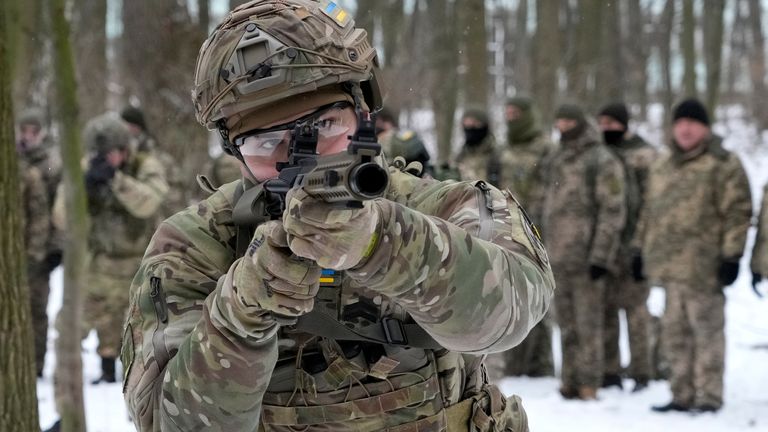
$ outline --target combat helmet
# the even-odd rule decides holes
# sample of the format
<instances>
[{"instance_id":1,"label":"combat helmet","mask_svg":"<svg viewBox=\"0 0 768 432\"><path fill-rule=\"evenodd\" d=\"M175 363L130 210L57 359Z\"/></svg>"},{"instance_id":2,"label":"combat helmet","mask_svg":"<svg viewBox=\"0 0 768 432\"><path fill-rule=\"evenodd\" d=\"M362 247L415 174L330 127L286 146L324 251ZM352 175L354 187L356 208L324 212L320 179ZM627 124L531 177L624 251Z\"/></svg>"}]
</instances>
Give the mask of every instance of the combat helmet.
<instances>
[{"instance_id":1,"label":"combat helmet","mask_svg":"<svg viewBox=\"0 0 768 432\"><path fill-rule=\"evenodd\" d=\"M286 107L292 103L318 106L343 100L348 100L364 111L374 111L381 107L381 96L376 76L377 62L375 49L368 43L366 30L355 27L351 15L334 2L325 0L254 0L240 6L231 12L202 45L198 58L192 95L198 122L210 129L217 129L223 134L225 151L232 153L236 151L228 141L240 133L259 128L284 116Z\"/></svg>"},{"instance_id":2,"label":"combat helmet","mask_svg":"<svg viewBox=\"0 0 768 432\"><path fill-rule=\"evenodd\" d=\"M42 110L35 108L31 108L23 111L19 116L17 123L20 127L28 125L35 127L39 130L43 128L45 115Z\"/></svg>"},{"instance_id":3,"label":"combat helmet","mask_svg":"<svg viewBox=\"0 0 768 432\"><path fill-rule=\"evenodd\" d=\"M87 122L84 132L84 141L86 150L95 154L105 154L115 149L120 150L124 150L129 148L131 139L130 131L124 121L120 118L118 114L113 112L109 112L93 118Z\"/></svg>"}]
</instances>

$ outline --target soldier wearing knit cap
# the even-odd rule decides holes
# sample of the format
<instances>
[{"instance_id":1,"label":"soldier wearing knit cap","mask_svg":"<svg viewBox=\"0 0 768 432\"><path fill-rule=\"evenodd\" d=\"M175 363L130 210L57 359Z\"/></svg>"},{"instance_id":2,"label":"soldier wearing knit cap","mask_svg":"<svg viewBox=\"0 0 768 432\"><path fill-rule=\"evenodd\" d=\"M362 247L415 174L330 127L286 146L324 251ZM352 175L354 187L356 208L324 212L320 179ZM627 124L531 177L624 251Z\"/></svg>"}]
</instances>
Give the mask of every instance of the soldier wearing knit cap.
<instances>
[{"instance_id":1,"label":"soldier wearing knit cap","mask_svg":"<svg viewBox=\"0 0 768 432\"><path fill-rule=\"evenodd\" d=\"M494 185L498 185L500 170L495 138L491 131L489 118L486 111L478 107L468 107L462 115L461 124L465 138L464 145L456 160L462 180L479 179L487 181Z\"/></svg>"},{"instance_id":2,"label":"soldier wearing knit cap","mask_svg":"<svg viewBox=\"0 0 768 432\"><path fill-rule=\"evenodd\" d=\"M625 169L627 220L622 235L622 243L617 264L617 274L608 276L605 304L605 319L604 342L606 368L602 387L616 386L622 388L621 369L619 350L619 309L625 310L627 319L631 358L627 374L636 381L633 391L638 391L647 387L651 374L651 367L649 343L650 315L645 304L650 291L641 274L633 274L632 268L639 266L640 253L630 251L630 244L643 203L649 168L656 156L654 148L637 135L628 131L629 113L624 103L612 103L599 110L598 121L606 144L618 157Z\"/></svg>"},{"instance_id":3,"label":"soldier wearing knit cap","mask_svg":"<svg viewBox=\"0 0 768 432\"><path fill-rule=\"evenodd\" d=\"M555 298L556 313L561 332L563 358L561 395L569 399L595 399L603 378L603 314L594 312L603 310L606 275L616 271L615 264L621 241L620 234L624 226L626 213L623 169L617 157L602 144L597 131L587 120L582 110L574 105L563 105L558 109L556 124L561 134L560 146L548 159L544 170L546 174L544 207L542 221L544 238L549 250L555 279L559 290Z\"/></svg>"},{"instance_id":4,"label":"soldier wearing knit cap","mask_svg":"<svg viewBox=\"0 0 768 432\"><path fill-rule=\"evenodd\" d=\"M706 108L696 99L688 99L674 109L671 152L652 164L648 181L646 200L637 230L635 244L642 252L645 274L651 284L666 288L666 307L662 322L662 337L671 367L672 402L652 408L657 412L680 411L718 411L723 404L724 338L724 288L736 281L752 213L752 206L749 183L739 158L721 146L722 139L711 132Z\"/></svg>"}]
</instances>

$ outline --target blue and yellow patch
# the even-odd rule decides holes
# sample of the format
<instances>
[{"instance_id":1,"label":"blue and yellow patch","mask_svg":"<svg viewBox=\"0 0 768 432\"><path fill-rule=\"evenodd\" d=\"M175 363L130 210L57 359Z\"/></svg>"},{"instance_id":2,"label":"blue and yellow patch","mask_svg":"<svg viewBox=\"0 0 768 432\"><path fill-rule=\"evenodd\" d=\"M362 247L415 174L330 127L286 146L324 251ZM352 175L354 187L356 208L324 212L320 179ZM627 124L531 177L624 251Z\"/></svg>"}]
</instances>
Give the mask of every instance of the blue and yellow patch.
<instances>
[{"instance_id":1,"label":"blue and yellow patch","mask_svg":"<svg viewBox=\"0 0 768 432\"><path fill-rule=\"evenodd\" d=\"M337 4L334 1L325 1L321 2L321 11L326 15L336 22L340 27L344 27L348 23L351 18L351 15Z\"/></svg>"},{"instance_id":2,"label":"blue and yellow patch","mask_svg":"<svg viewBox=\"0 0 768 432\"><path fill-rule=\"evenodd\" d=\"M321 274L319 281L319 285L322 287L333 287L341 285L341 272L330 269L322 269Z\"/></svg>"}]
</instances>

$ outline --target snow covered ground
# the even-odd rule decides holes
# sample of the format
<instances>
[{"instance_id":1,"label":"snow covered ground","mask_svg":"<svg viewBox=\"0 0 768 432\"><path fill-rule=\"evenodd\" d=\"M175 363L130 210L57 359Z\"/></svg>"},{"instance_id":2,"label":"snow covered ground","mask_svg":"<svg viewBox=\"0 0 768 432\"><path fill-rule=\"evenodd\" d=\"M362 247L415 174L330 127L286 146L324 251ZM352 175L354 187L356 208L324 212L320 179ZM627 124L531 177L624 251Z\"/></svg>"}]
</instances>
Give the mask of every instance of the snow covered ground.
<instances>
[{"instance_id":1,"label":"snow covered ground","mask_svg":"<svg viewBox=\"0 0 768 432\"><path fill-rule=\"evenodd\" d=\"M768 431L768 282L762 283L766 298L759 299L751 292L747 253L742 262L741 275L734 285L727 289L726 322L727 345L725 383L725 406L719 413L693 416L688 414L653 414L648 408L653 404L667 403L672 397L667 382L653 382L648 389L637 394L615 390L599 391L599 400L592 402L564 401L557 392L557 379L506 378L499 384L507 394L515 393L521 396L528 414L531 430L538 432L561 431L660 431L693 432ZM96 350L96 337L93 333L83 342L83 351L87 428L92 432L118 432L134 430L123 401L120 384L92 386L88 383L100 375L100 365ZM738 107L724 112L728 122L716 125L715 130L727 136L726 147L738 152L750 176L756 208L759 204L762 187L768 179L768 153L754 144L762 141L755 132L741 121ZM41 427L46 428L57 419L54 404L52 378L54 364L53 343L56 333L53 329L49 334L49 349L44 378L37 380ZM54 317L61 305L61 268L53 274L49 316ZM746 251L751 251L753 231ZM625 346L621 357L628 358ZM631 381L627 381L627 387L631 388Z\"/></svg>"}]
</instances>

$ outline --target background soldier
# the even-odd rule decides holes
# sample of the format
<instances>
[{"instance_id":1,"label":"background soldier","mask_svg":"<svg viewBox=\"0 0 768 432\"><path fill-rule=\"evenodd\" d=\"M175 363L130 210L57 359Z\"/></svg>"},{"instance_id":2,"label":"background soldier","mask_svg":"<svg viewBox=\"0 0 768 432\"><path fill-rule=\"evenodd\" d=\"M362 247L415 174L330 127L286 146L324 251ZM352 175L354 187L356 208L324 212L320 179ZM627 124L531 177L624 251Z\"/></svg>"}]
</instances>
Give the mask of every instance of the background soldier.
<instances>
[{"instance_id":1,"label":"background soldier","mask_svg":"<svg viewBox=\"0 0 768 432\"><path fill-rule=\"evenodd\" d=\"M603 379L603 387L615 386L622 388L619 342L619 309L624 309L626 314L631 358L627 374L635 380L634 392L647 388L652 372L649 345L650 315L646 304L650 288L644 281L641 273L637 271L633 272L633 261L639 260L639 252L630 252L630 246L644 201L649 168L656 155L654 148L637 135L629 132L629 113L623 102L604 106L597 117L604 141L617 156L622 163L625 174L625 191L627 210L627 219L622 235L622 242L617 265L618 274L607 277L606 289L604 338L605 362L605 375Z\"/></svg>"},{"instance_id":2,"label":"background soldier","mask_svg":"<svg viewBox=\"0 0 768 432\"><path fill-rule=\"evenodd\" d=\"M37 376L42 378L48 322L46 311L48 294L48 280L41 280L41 274L48 275L48 265L45 261L47 253L47 245L51 223L47 192L41 173L35 166L28 165L24 159L19 161L20 193L22 208L22 218L24 230L24 243L26 250L28 283L30 287L30 298L33 328L34 332Z\"/></svg>"},{"instance_id":3,"label":"background soldier","mask_svg":"<svg viewBox=\"0 0 768 432\"><path fill-rule=\"evenodd\" d=\"M164 167L149 153L132 149L130 145L131 136L125 123L115 115L107 113L90 120L87 124L84 133L84 142L91 155L85 177L89 211L91 219L90 253L87 289L84 302L84 330L96 329L99 340L98 353L102 360L102 375L96 382L115 383L115 362L121 343L121 329L128 303L128 287L135 274L155 226L155 221L161 204L168 190L164 175ZM57 205L57 212L63 209L63 199Z\"/></svg>"},{"instance_id":4,"label":"background soldier","mask_svg":"<svg viewBox=\"0 0 768 432\"><path fill-rule=\"evenodd\" d=\"M465 141L461 151L456 160L460 175L462 180L477 179L486 181L496 186L499 178L500 169L495 139L490 129L488 114L483 109L470 108L465 111L461 120L461 125L464 133Z\"/></svg>"},{"instance_id":5,"label":"background soldier","mask_svg":"<svg viewBox=\"0 0 768 432\"><path fill-rule=\"evenodd\" d=\"M604 364L602 336L604 318L601 312L604 307L605 281L609 271L615 271L614 264L621 243L620 234L625 222L624 174L620 161L602 143L595 128L588 123L582 110L575 105L563 105L557 110L556 125L561 134L560 146L546 162L546 196L543 213L543 231L558 289L555 303L562 343L562 386L560 391L564 398L596 399L596 393L602 382Z\"/></svg>"},{"instance_id":6,"label":"background soldier","mask_svg":"<svg viewBox=\"0 0 768 432\"><path fill-rule=\"evenodd\" d=\"M240 167L241 165L237 158L225 152L223 152L211 162L211 179L215 185L219 186L236 181L241 179L242 175Z\"/></svg>"},{"instance_id":7,"label":"background soldier","mask_svg":"<svg viewBox=\"0 0 768 432\"><path fill-rule=\"evenodd\" d=\"M432 175L434 172L429 162L430 156L421 138L415 131L409 130L400 130L397 119L392 112L384 108L376 114L376 127L378 140L386 157L391 161L398 156L402 157L408 165L414 162L419 162L422 167L421 171L415 168L406 169L414 175L421 176L426 173Z\"/></svg>"},{"instance_id":8,"label":"background soldier","mask_svg":"<svg viewBox=\"0 0 768 432\"><path fill-rule=\"evenodd\" d=\"M545 254L516 205L496 188L477 188L473 182L435 182L391 168L387 197L366 201L361 208L341 208L310 197L304 189L292 189L286 197L285 210L278 219L260 223L239 220L241 205L250 210L254 201L234 198L243 183L225 185L200 204L164 221L154 236L134 283L122 359L127 368L126 398L138 430L179 429L254 430L322 428L328 430L434 430L496 427L517 431L528 430L519 398L504 399L498 389L485 383L481 366L482 354L515 346L544 314L554 286ZM285 161L297 122L317 133L317 148L322 156L344 152L359 125L380 102L374 66L375 52L344 9L308 0L254 1L237 8L204 44L197 65L194 100L199 122L229 138L225 145L242 160L257 183L276 176L276 161ZM281 56L244 55L259 37ZM253 75L268 60L271 74ZM317 45L317 34L325 35L328 44ZM241 194L265 192L257 185ZM298 318L294 325L275 316ZM224 77L222 65L235 72ZM244 248L232 247L245 238Z\"/></svg>"},{"instance_id":9,"label":"background soldier","mask_svg":"<svg viewBox=\"0 0 768 432\"><path fill-rule=\"evenodd\" d=\"M766 184L763 189L762 205L758 221L758 227L751 259L751 269L753 277L752 282L752 286L755 293L760 297L762 297L758 286L765 275L768 275L768 184Z\"/></svg>"},{"instance_id":10,"label":"background soldier","mask_svg":"<svg viewBox=\"0 0 768 432\"><path fill-rule=\"evenodd\" d=\"M500 161L499 188L508 188L523 205L534 223L540 224L544 176L542 165L547 155L554 150L554 145L540 127L532 99L525 97L516 97L507 101L505 115L507 122L507 144L500 152ZM518 346L504 353L489 355L487 362L492 381L505 376L526 375L535 377L554 375L551 343L551 317L546 319L533 328L526 339Z\"/></svg>"},{"instance_id":11,"label":"background soldier","mask_svg":"<svg viewBox=\"0 0 768 432\"><path fill-rule=\"evenodd\" d=\"M722 139L711 133L708 114L704 106L693 98L680 103L674 110L671 153L653 164L649 178L647 199L638 234L648 277L652 283L666 288L666 305L662 326L665 353L671 364L671 386L673 398L669 404L653 407L653 411L718 411L722 405L724 353L724 288L736 279L752 212L752 206L748 181L739 158L721 147Z\"/></svg>"},{"instance_id":12,"label":"background soldier","mask_svg":"<svg viewBox=\"0 0 768 432\"><path fill-rule=\"evenodd\" d=\"M121 112L121 118L125 121L133 139L132 146L132 151L138 154L150 155L161 164L165 171L165 178L169 188L161 205L161 209L157 214L158 222L174 214L188 205L185 196L185 190L187 186L182 176L182 172L178 164L171 155L162 149L150 132L143 113L139 108L128 105Z\"/></svg>"},{"instance_id":13,"label":"background soldier","mask_svg":"<svg viewBox=\"0 0 768 432\"><path fill-rule=\"evenodd\" d=\"M35 108L22 113L18 121L18 135L17 148L20 158L20 170L30 170L24 176L25 182L30 183L25 191L34 202L25 203L27 223L28 284L30 288L30 296L35 345L35 353L37 376L42 377L47 344L49 281L50 274L62 261L61 233L50 224L52 205L61 175L61 163L55 147L49 138L44 127L43 113ZM37 182L38 177L42 183L46 197L40 197ZM47 227L42 226L43 221L49 223ZM41 247L39 243L42 239L46 241Z\"/></svg>"}]
</instances>

